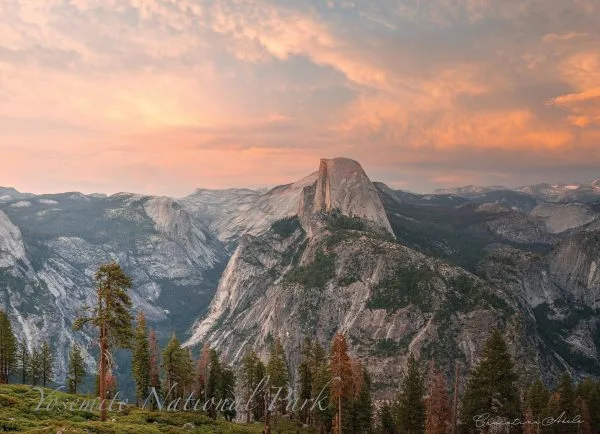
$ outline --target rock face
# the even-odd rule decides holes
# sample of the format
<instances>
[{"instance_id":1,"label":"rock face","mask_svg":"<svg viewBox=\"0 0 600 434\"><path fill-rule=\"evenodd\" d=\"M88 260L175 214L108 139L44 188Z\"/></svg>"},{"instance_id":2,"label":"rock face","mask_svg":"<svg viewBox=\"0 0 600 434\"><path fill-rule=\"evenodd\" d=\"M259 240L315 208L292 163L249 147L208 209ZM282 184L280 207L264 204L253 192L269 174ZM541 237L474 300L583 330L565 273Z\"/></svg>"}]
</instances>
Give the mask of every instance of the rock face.
<instances>
[{"instance_id":1,"label":"rock face","mask_svg":"<svg viewBox=\"0 0 600 434\"><path fill-rule=\"evenodd\" d=\"M371 182L360 165L356 161L345 158L321 159L316 183L305 188L302 200L298 213L302 221L306 223L316 214L322 212L331 212L336 210L347 216L362 218L386 230L391 234L393 233L376 188Z\"/></svg>"},{"instance_id":2,"label":"rock face","mask_svg":"<svg viewBox=\"0 0 600 434\"><path fill-rule=\"evenodd\" d=\"M17 335L30 345L43 339L50 339L58 354L56 371L58 380L64 377L69 346L78 341L87 354L89 368L93 367L94 342L86 334L72 332L71 325L84 306L92 304L95 291L92 276L102 262L117 260L134 281L131 296L136 310L143 310L152 326L167 336L174 329L183 335L193 323L195 317L204 311L212 297L217 280L228 258L224 245L178 202L173 199L126 194L103 197L68 193L27 198L30 206L14 206L19 200L6 203L0 211L0 307L6 311L14 322Z\"/></svg>"},{"instance_id":3,"label":"rock face","mask_svg":"<svg viewBox=\"0 0 600 434\"><path fill-rule=\"evenodd\" d=\"M166 339L174 329L191 346L206 342L218 347L234 362L252 347L264 357L276 336L283 340L291 373L295 372L303 336L315 337L326 345L338 330L347 334L355 357L360 357L372 373L377 397L390 397L409 353L436 360L449 373L458 359L466 369L474 364L491 328L502 327L521 374L528 380L538 374L532 365L539 365L542 377L550 382L566 368L577 377L589 374L600 375L600 271L600 225L597 182L586 186L536 186L518 191L471 187L450 193L421 195L394 190L380 183L373 184L356 161L340 158L321 161L318 171L296 182L266 190L231 189L218 191L200 190L181 200L124 193L110 196L70 193L36 196L0 188L0 307L10 315L18 335L30 344L49 337L58 351L58 379L65 373L67 351L75 341L84 347L91 370L95 348L92 336L71 331L72 320L94 298L93 273L100 263L116 259L133 278L132 300Z\"/></svg>"}]
</instances>

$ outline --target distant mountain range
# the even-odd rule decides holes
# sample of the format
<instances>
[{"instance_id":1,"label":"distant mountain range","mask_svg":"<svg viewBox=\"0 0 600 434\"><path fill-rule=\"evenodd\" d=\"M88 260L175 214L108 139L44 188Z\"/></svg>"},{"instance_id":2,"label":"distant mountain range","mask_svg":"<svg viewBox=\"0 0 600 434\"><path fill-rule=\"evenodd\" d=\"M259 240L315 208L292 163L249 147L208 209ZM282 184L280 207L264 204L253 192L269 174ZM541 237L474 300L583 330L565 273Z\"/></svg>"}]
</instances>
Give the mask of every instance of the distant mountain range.
<instances>
[{"instance_id":1,"label":"distant mountain range","mask_svg":"<svg viewBox=\"0 0 600 434\"><path fill-rule=\"evenodd\" d=\"M150 323L164 339L174 331L192 347L208 341L236 362L250 348L264 355L275 336L282 339L291 373L298 363L300 343L307 334L326 344L337 331L345 332L355 353L371 371L377 396L390 396L409 353L436 361L449 373L458 359L466 368L475 363L484 340L495 326L502 328L523 376L531 379L540 374L549 382L567 368L574 376L600 375L600 179L585 185L538 185L513 189L471 186L425 194L409 193L370 181L358 162L338 157L321 161L317 171L294 183L260 191L247 189L199 190L182 199L121 193L111 196L74 193L34 195L0 187L0 307L8 312L19 336L30 343L49 337L59 351L58 378L64 377L67 349L77 341L87 349L88 367L94 369L92 337L71 331L71 324L84 305L93 301L93 272L101 262L116 259L133 278L132 296L136 309L144 310Z\"/></svg>"}]
</instances>

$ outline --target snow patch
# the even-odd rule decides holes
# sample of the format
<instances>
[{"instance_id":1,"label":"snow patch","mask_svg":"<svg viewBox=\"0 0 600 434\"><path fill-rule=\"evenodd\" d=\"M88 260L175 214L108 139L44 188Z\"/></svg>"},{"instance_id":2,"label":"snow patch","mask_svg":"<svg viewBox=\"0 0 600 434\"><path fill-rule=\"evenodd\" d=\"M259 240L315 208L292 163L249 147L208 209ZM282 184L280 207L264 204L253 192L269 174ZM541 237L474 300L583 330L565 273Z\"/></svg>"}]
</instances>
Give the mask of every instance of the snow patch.
<instances>
[{"instance_id":1,"label":"snow patch","mask_svg":"<svg viewBox=\"0 0 600 434\"><path fill-rule=\"evenodd\" d=\"M40 198L39 203L43 204L54 205L58 204L58 202L54 200L46 199L41 199Z\"/></svg>"}]
</instances>

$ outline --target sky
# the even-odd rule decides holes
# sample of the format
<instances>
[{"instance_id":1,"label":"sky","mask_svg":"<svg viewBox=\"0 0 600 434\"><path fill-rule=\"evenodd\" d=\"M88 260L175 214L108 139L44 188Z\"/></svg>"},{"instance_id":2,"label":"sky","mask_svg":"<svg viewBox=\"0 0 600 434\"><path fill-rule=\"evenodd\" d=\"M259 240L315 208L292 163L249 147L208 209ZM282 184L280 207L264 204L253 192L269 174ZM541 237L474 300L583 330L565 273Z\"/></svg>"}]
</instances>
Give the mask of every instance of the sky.
<instances>
[{"instance_id":1,"label":"sky","mask_svg":"<svg viewBox=\"0 0 600 434\"><path fill-rule=\"evenodd\" d=\"M70 191L115 193L120 191L183 196L198 188L263 187L291 182L317 169L320 158L343 156L358 160L371 178L397 188L420 192L467 184L516 186L540 182L583 182L600 177L600 0L129 0L0 0L0 184L35 193Z\"/></svg>"}]
</instances>

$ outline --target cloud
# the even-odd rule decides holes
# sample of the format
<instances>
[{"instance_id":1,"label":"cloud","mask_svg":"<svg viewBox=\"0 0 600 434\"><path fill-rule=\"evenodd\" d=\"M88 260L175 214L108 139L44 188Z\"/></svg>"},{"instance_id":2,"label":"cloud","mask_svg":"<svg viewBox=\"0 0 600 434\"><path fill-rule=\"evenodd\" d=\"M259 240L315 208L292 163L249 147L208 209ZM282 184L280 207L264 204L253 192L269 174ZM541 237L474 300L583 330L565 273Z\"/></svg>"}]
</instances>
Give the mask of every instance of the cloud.
<instances>
[{"instance_id":1,"label":"cloud","mask_svg":"<svg viewBox=\"0 0 600 434\"><path fill-rule=\"evenodd\" d=\"M600 34L597 29L600 8L595 0L533 0L498 2L487 0L374 0L369 2L264 0L49 0L41 2L14 0L0 4L0 145L7 170L2 182L35 188L78 189L78 185L110 191L127 189L181 194L198 186L260 185L288 181L312 169L320 156L346 155L361 160L373 175L416 190L456 180L490 183L569 175L575 180L591 170L589 164L598 153L600 118ZM49 164L43 155L54 150L48 183L37 173Z\"/></svg>"}]
</instances>

